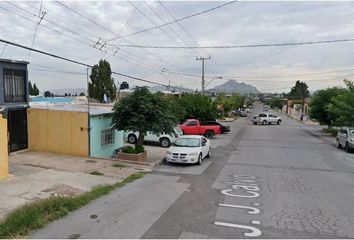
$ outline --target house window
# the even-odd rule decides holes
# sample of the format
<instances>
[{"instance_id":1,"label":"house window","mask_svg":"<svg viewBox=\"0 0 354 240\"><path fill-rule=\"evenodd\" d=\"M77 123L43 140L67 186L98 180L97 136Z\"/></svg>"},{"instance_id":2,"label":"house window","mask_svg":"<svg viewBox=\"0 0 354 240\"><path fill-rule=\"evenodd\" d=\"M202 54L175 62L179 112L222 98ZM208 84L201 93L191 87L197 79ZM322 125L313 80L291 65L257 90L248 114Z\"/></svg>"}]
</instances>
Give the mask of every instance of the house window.
<instances>
[{"instance_id":1,"label":"house window","mask_svg":"<svg viewBox=\"0 0 354 240\"><path fill-rule=\"evenodd\" d=\"M26 86L25 75L25 71L21 70L4 70L4 90L5 102L26 102Z\"/></svg>"},{"instance_id":2,"label":"house window","mask_svg":"<svg viewBox=\"0 0 354 240\"><path fill-rule=\"evenodd\" d=\"M114 133L114 129L109 129L105 130L102 130L101 133L101 146L105 146L111 144L115 143L114 142L115 137L114 139L115 134Z\"/></svg>"}]
</instances>

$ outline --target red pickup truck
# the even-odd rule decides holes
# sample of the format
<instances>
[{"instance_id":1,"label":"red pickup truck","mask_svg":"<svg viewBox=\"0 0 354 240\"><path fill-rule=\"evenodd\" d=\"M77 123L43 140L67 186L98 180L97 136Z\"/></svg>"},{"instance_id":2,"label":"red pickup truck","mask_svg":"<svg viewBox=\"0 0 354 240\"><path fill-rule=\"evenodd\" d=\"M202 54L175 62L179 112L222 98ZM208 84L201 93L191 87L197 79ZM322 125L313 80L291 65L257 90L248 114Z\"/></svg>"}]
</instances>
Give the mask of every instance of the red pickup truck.
<instances>
[{"instance_id":1,"label":"red pickup truck","mask_svg":"<svg viewBox=\"0 0 354 240\"><path fill-rule=\"evenodd\" d=\"M179 127L183 132L184 135L203 135L207 137L207 138L211 138L216 134L221 134L221 127L218 125L202 125L200 121L195 119L189 119L181 125Z\"/></svg>"}]
</instances>

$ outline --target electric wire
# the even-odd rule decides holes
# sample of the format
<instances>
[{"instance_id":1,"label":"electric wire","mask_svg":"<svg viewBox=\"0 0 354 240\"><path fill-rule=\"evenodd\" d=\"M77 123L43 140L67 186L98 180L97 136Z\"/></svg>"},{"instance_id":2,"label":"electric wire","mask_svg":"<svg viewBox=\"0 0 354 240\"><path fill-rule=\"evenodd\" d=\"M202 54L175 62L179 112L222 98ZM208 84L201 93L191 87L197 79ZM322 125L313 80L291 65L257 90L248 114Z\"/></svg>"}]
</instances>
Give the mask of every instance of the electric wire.
<instances>
[{"instance_id":1,"label":"electric wire","mask_svg":"<svg viewBox=\"0 0 354 240\"><path fill-rule=\"evenodd\" d=\"M238 45L231 45L209 46L192 46L188 47L182 46L168 46L146 45L140 45L118 44L112 44L110 45L122 47L137 48L142 48L163 49L188 49L186 48L193 49L220 49L241 48L248 48L269 47L273 47L294 46L306 45L327 44L345 42L354 42L354 38L348 38L346 39L338 39L330 40L312 41L294 42L282 43L278 43L260 44Z\"/></svg>"},{"instance_id":2,"label":"electric wire","mask_svg":"<svg viewBox=\"0 0 354 240\"><path fill-rule=\"evenodd\" d=\"M0 42L6 43L10 45L28 50L29 50L45 55L55 58L70 62L76 64L86 67L90 68L94 67L92 65L75 60L64 57L51 53L37 49L26 46L10 41L2 39L0 39ZM137 77L132 76L118 72L112 71L112 75L113 74L127 78L143 82L148 83L154 84L167 87L169 85L167 85L149 80Z\"/></svg>"},{"instance_id":3,"label":"electric wire","mask_svg":"<svg viewBox=\"0 0 354 240\"><path fill-rule=\"evenodd\" d=\"M197 16L210 12L215 10L226 6L236 2L237 1L231 1L219 5L209 9L196 13L183 17L173 21L169 22L153 27L142 30L136 32L121 36L110 39L107 41L112 41L117 40L123 38L127 38L125 37L131 36L145 32L155 29L172 24L177 22L191 18Z\"/></svg>"}]
</instances>

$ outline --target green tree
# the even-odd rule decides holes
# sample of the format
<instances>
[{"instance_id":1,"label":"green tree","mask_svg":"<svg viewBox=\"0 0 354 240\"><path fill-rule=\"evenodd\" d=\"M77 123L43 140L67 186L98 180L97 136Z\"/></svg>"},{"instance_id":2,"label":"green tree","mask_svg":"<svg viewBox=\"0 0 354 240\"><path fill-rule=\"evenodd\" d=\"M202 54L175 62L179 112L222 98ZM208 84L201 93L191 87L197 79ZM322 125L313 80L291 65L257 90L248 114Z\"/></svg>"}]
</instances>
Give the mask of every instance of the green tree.
<instances>
[{"instance_id":1,"label":"green tree","mask_svg":"<svg viewBox=\"0 0 354 240\"><path fill-rule=\"evenodd\" d=\"M33 95L37 95L35 96L39 95L39 90L36 84L37 83L34 83L32 91L33 91Z\"/></svg>"},{"instance_id":2,"label":"green tree","mask_svg":"<svg viewBox=\"0 0 354 240\"><path fill-rule=\"evenodd\" d=\"M201 121L215 120L217 116L217 111L216 104L213 104L210 97L203 95L199 94L187 94L178 99L178 103L185 109L185 112L184 119L191 119L191 118L200 120Z\"/></svg>"},{"instance_id":3,"label":"green tree","mask_svg":"<svg viewBox=\"0 0 354 240\"><path fill-rule=\"evenodd\" d=\"M113 108L112 119L112 124L115 129L120 130L139 132L139 135L136 147L141 147L145 136L148 131L158 135L164 133L169 134L174 133L174 127L177 122L177 118L174 113L171 104L159 94L152 94L147 87L136 87L133 93L125 97L115 104Z\"/></svg>"},{"instance_id":4,"label":"green tree","mask_svg":"<svg viewBox=\"0 0 354 240\"><path fill-rule=\"evenodd\" d=\"M167 95L160 93L162 98L163 98L167 101L173 110L173 111L179 122L185 120L186 112L185 108L179 103L179 101L178 96L172 95L167 94Z\"/></svg>"},{"instance_id":5,"label":"green tree","mask_svg":"<svg viewBox=\"0 0 354 240\"><path fill-rule=\"evenodd\" d=\"M110 65L108 61L107 60L103 60L101 59L98 64L94 65L91 70L90 80L91 80L89 84L89 94L90 98L98 99L101 103L104 102L104 93L108 97L113 101L115 99L116 95L116 86L114 82L114 79L111 77L112 73Z\"/></svg>"},{"instance_id":6,"label":"green tree","mask_svg":"<svg viewBox=\"0 0 354 240\"><path fill-rule=\"evenodd\" d=\"M302 114L304 111L304 106L305 98L309 97L309 92L307 84L305 82L297 81L296 80L295 86L291 88L291 90L289 94L290 98L294 100L302 100Z\"/></svg>"},{"instance_id":7,"label":"green tree","mask_svg":"<svg viewBox=\"0 0 354 240\"><path fill-rule=\"evenodd\" d=\"M223 105L224 110L222 113L224 116L228 114L231 110L243 107L243 106L245 102L245 97L241 95L225 96L225 94L224 93L220 93L217 98L215 102L217 103L215 104L219 104Z\"/></svg>"},{"instance_id":8,"label":"green tree","mask_svg":"<svg viewBox=\"0 0 354 240\"><path fill-rule=\"evenodd\" d=\"M309 114L310 118L317 120L321 125L327 125L330 127L332 122L335 118L335 116L329 112L328 107L331 102L332 102L332 98L337 96L344 92L345 90L337 87L333 87L331 88L323 89L318 91L311 97L310 101L309 110Z\"/></svg>"},{"instance_id":9,"label":"green tree","mask_svg":"<svg viewBox=\"0 0 354 240\"><path fill-rule=\"evenodd\" d=\"M33 86L30 80L28 84L29 95L35 96L39 95L39 90L36 84L34 82Z\"/></svg>"},{"instance_id":10,"label":"green tree","mask_svg":"<svg viewBox=\"0 0 354 240\"><path fill-rule=\"evenodd\" d=\"M347 89L337 96L333 97L331 102L328 106L328 112L332 115L334 119L332 119L332 124L336 126L341 126L354 127L354 85L353 81L345 80L344 81L345 85L346 83Z\"/></svg>"},{"instance_id":11,"label":"green tree","mask_svg":"<svg viewBox=\"0 0 354 240\"><path fill-rule=\"evenodd\" d=\"M33 93L33 89L31 81L28 82L28 87L29 95L35 95Z\"/></svg>"},{"instance_id":12,"label":"green tree","mask_svg":"<svg viewBox=\"0 0 354 240\"><path fill-rule=\"evenodd\" d=\"M282 109L283 107L283 103L284 103L283 99L282 99L278 97L273 97L275 98L272 98L269 102L270 107L274 109Z\"/></svg>"}]
</instances>

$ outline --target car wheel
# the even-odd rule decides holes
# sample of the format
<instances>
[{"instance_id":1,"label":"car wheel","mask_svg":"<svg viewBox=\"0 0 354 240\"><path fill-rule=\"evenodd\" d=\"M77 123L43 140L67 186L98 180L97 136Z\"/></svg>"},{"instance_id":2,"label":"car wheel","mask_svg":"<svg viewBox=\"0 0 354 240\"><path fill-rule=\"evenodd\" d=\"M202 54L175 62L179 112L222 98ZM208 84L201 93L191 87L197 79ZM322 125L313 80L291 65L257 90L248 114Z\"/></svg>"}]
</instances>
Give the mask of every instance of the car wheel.
<instances>
[{"instance_id":1,"label":"car wheel","mask_svg":"<svg viewBox=\"0 0 354 240\"><path fill-rule=\"evenodd\" d=\"M162 147L166 148L170 146L171 142L168 138L165 137L160 139L160 143Z\"/></svg>"},{"instance_id":2,"label":"car wheel","mask_svg":"<svg viewBox=\"0 0 354 240\"><path fill-rule=\"evenodd\" d=\"M279 126L281 122L281 120L278 120L277 123Z\"/></svg>"},{"instance_id":3,"label":"car wheel","mask_svg":"<svg viewBox=\"0 0 354 240\"><path fill-rule=\"evenodd\" d=\"M257 122L252 123L255 125L257 125Z\"/></svg>"},{"instance_id":4,"label":"car wheel","mask_svg":"<svg viewBox=\"0 0 354 240\"><path fill-rule=\"evenodd\" d=\"M340 144L338 139L336 139L336 147L339 149L342 147L341 144Z\"/></svg>"},{"instance_id":5,"label":"car wheel","mask_svg":"<svg viewBox=\"0 0 354 240\"><path fill-rule=\"evenodd\" d=\"M262 123L262 125L265 125L267 123L265 119Z\"/></svg>"},{"instance_id":6,"label":"car wheel","mask_svg":"<svg viewBox=\"0 0 354 240\"><path fill-rule=\"evenodd\" d=\"M135 144L137 141L137 136L136 138L135 134L129 134L128 137L128 142L132 144Z\"/></svg>"},{"instance_id":7,"label":"car wheel","mask_svg":"<svg viewBox=\"0 0 354 240\"><path fill-rule=\"evenodd\" d=\"M210 158L211 156L211 149L209 149L208 154L207 153L206 158Z\"/></svg>"},{"instance_id":8,"label":"car wheel","mask_svg":"<svg viewBox=\"0 0 354 240\"><path fill-rule=\"evenodd\" d=\"M346 144L346 151L347 153L351 153L353 151L349 146L348 141Z\"/></svg>"},{"instance_id":9,"label":"car wheel","mask_svg":"<svg viewBox=\"0 0 354 240\"><path fill-rule=\"evenodd\" d=\"M214 132L209 130L209 132L208 130L205 134L206 137L210 139L211 138L213 138L214 134Z\"/></svg>"},{"instance_id":10,"label":"car wheel","mask_svg":"<svg viewBox=\"0 0 354 240\"><path fill-rule=\"evenodd\" d=\"M202 163L202 154L200 154L198 158L197 165L201 165Z\"/></svg>"}]
</instances>

